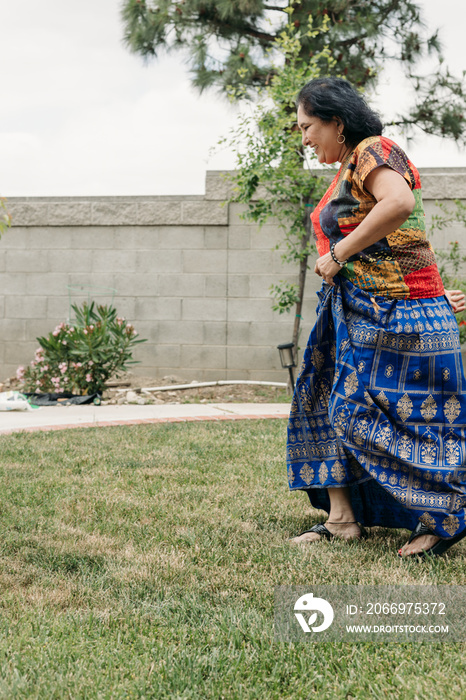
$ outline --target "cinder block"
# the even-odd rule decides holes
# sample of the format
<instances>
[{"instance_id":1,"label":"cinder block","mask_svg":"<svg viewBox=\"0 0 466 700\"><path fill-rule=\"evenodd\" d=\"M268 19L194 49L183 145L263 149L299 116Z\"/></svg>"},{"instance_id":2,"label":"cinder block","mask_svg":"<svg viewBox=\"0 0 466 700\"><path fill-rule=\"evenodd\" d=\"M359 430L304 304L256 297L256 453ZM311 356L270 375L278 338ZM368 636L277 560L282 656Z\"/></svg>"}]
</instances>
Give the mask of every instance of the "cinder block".
<instances>
[{"instance_id":1,"label":"cinder block","mask_svg":"<svg viewBox=\"0 0 466 700\"><path fill-rule=\"evenodd\" d=\"M150 367L167 367L176 368L180 367L180 355L181 353L179 345L171 345L143 343L135 348L134 355L134 359L141 362L143 366Z\"/></svg>"},{"instance_id":2,"label":"cinder block","mask_svg":"<svg viewBox=\"0 0 466 700\"><path fill-rule=\"evenodd\" d=\"M159 294L162 297L177 297L196 296L203 297L205 293L205 283L206 277L202 274L158 274Z\"/></svg>"},{"instance_id":3,"label":"cinder block","mask_svg":"<svg viewBox=\"0 0 466 700\"><path fill-rule=\"evenodd\" d=\"M258 274L256 275L251 275L250 280L250 295L254 298L264 298L272 300L270 288L273 284L277 284L282 281L296 282L296 276L290 275L285 275L278 280L277 275L269 274Z\"/></svg>"},{"instance_id":4,"label":"cinder block","mask_svg":"<svg viewBox=\"0 0 466 700\"><path fill-rule=\"evenodd\" d=\"M294 317L288 317L288 325L274 323L270 324L266 323L257 323L251 324L249 342L251 346L263 346L265 345L273 348L280 344L286 343L291 341L293 330ZM279 354L277 349L277 351L277 357Z\"/></svg>"},{"instance_id":5,"label":"cinder block","mask_svg":"<svg viewBox=\"0 0 466 700\"><path fill-rule=\"evenodd\" d=\"M47 306L47 298L44 296L7 296L5 299L5 307L4 316L7 318L19 319L42 318L46 318Z\"/></svg>"},{"instance_id":6,"label":"cinder block","mask_svg":"<svg viewBox=\"0 0 466 700\"><path fill-rule=\"evenodd\" d=\"M228 208L229 210L229 222L230 226L249 226L250 222L242 216L247 210L246 205L234 202L229 204Z\"/></svg>"},{"instance_id":7,"label":"cinder block","mask_svg":"<svg viewBox=\"0 0 466 700\"><path fill-rule=\"evenodd\" d=\"M26 335L26 328L30 322L24 319L10 318L3 318L4 302L3 297L0 297L0 342L4 343L9 340L15 340L19 341L26 340L27 337L36 337L28 328L28 335Z\"/></svg>"},{"instance_id":8,"label":"cinder block","mask_svg":"<svg viewBox=\"0 0 466 700\"><path fill-rule=\"evenodd\" d=\"M111 273L69 272L69 286L74 287L71 291L71 297L77 293L81 296L83 287L85 295L90 295L91 298L102 299L102 303L110 303L115 294L122 291L116 286L120 279L120 275Z\"/></svg>"},{"instance_id":9,"label":"cinder block","mask_svg":"<svg viewBox=\"0 0 466 700\"><path fill-rule=\"evenodd\" d=\"M5 310L5 298L4 296L0 296L0 319L3 319ZM0 333L0 338L2 337Z\"/></svg>"},{"instance_id":10,"label":"cinder block","mask_svg":"<svg viewBox=\"0 0 466 700\"><path fill-rule=\"evenodd\" d=\"M114 242L114 232L112 227L107 228L102 226L94 226L87 228L82 228L70 229L70 244L71 248L90 250L101 249L112 249Z\"/></svg>"},{"instance_id":11,"label":"cinder block","mask_svg":"<svg viewBox=\"0 0 466 700\"><path fill-rule=\"evenodd\" d=\"M136 297L128 296L129 297L120 296L116 297L113 305L117 310L118 316L123 317L129 323L134 323L136 315ZM139 326L135 329L139 332Z\"/></svg>"},{"instance_id":12,"label":"cinder block","mask_svg":"<svg viewBox=\"0 0 466 700\"><path fill-rule=\"evenodd\" d=\"M224 273L224 275L207 275L205 278L205 293L207 297L225 297L227 292L227 277Z\"/></svg>"},{"instance_id":13,"label":"cinder block","mask_svg":"<svg viewBox=\"0 0 466 700\"><path fill-rule=\"evenodd\" d=\"M277 226L265 225L260 229L256 229L251 235L251 249L260 249L271 250L278 245L283 245L285 234L285 232Z\"/></svg>"},{"instance_id":14,"label":"cinder block","mask_svg":"<svg viewBox=\"0 0 466 700\"><path fill-rule=\"evenodd\" d=\"M34 226L23 230L27 233L26 246L28 250L37 249L48 251L68 250L71 246L72 237L72 233L77 231L73 228L61 227L51 228L53 227L38 227Z\"/></svg>"},{"instance_id":15,"label":"cinder block","mask_svg":"<svg viewBox=\"0 0 466 700\"><path fill-rule=\"evenodd\" d=\"M183 251L183 272L190 273L214 273L218 274L227 272L227 255L226 251L215 250L201 251L194 250L192 251Z\"/></svg>"},{"instance_id":16,"label":"cinder block","mask_svg":"<svg viewBox=\"0 0 466 700\"><path fill-rule=\"evenodd\" d=\"M202 322L203 332L203 336L201 343L212 346L217 345L222 346L226 344L227 338L227 324L223 322ZM194 339L192 342L196 342Z\"/></svg>"},{"instance_id":17,"label":"cinder block","mask_svg":"<svg viewBox=\"0 0 466 700\"><path fill-rule=\"evenodd\" d=\"M7 249L11 250L22 249L28 248L29 230L28 228L17 227L19 228L14 228L8 229L6 233L3 234L1 241L1 245L2 249L7 250Z\"/></svg>"},{"instance_id":18,"label":"cinder block","mask_svg":"<svg viewBox=\"0 0 466 700\"><path fill-rule=\"evenodd\" d=\"M51 323L55 323L67 320L70 313L70 302L68 296L58 297L50 297L47 299L46 318L51 319ZM72 298L72 303L75 303L74 299ZM30 317L34 316L32 313Z\"/></svg>"},{"instance_id":19,"label":"cinder block","mask_svg":"<svg viewBox=\"0 0 466 700\"><path fill-rule=\"evenodd\" d=\"M248 225L232 225L228 227L228 247L230 250L239 249L250 249L251 245L251 237L255 235L256 228ZM252 229L253 233L250 233Z\"/></svg>"},{"instance_id":20,"label":"cinder block","mask_svg":"<svg viewBox=\"0 0 466 700\"><path fill-rule=\"evenodd\" d=\"M70 200L65 202L50 202L48 210L48 218L50 226L86 226L91 225L92 221L91 208L91 201L78 201Z\"/></svg>"},{"instance_id":21,"label":"cinder block","mask_svg":"<svg viewBox=\"0 0 466 700\"><path fill-rule=\"evenodd\" d=\"M68 275L65 273L50 272L46 274L42 273L30 273L22 280L24 288L22 292L29 296L38 295L53 296L66 294L68 281Z\"/></svg>"},{"instance_id":22,"label":"cinder block","mask_svg":"<svg viewBox=\"0 0 466 700\"><path fill-rule=\"evenodd\" d=\"M133 245L135 250L159 249L161 246L161 232L166 230L162 228L154 226L142 226L138 227L131 227Z\"/></svg>"},{"instance_id":23,"label":"cinder block","mask_svg":"<svg viewBox=\"0 0 466 700\"><path fill-rule=\"evenodd\" d=\"M2 272L0 275L0 288L6 296L16 295L20 296L26 293L26 282L27 276L19 273Z\"/></svg>"},{"instance_id":24,"label":"cinder block","mask_svg":"<svg viewBox=\"0 0 466 700\"><path fill-rule=\"evenodd\" d=\"M226 299L201 299L195 298L191 299L187 298L182 300L182 320L220 321L226 321Z\"/></svg>"},{"instance_id":25,"label":"cinder block","mask_svg":"<svg viewBox=\"0 0 466 700\"><path fill-rule=\"evenodd\" d=\"M266 273L270 271L272 264L272 251L230 250L228 256L228 272L233 274L237 273L242 274L255 274Z\"/></svg>"},{"instance_id":26,"label":"cinder block","mask_svg":"<svg viewBox=\"0 0 466 700\"><path fill-rule=\"evenodd\" d=\"M6 251L4 250L0 250L0 272L4 272L6 268Z\"/></svg>"},{"instance_id":27,"label":"cinder block","mask_svg":"<svg viewBox=\"0 0 466 700\"><path fill-rule=\"evenodd\" d=\"M39 271L44 272L48 272L48 265L47 252L35 250L34 251L22 250L6 250L6 268L8 272L35 272Z\"/></svg>"},{"instance_id":28,"label":"cinder block","mask_svg":"<svg viewBox=\"0 0 466 700\"><path fill-rule=\"evenodd\" d=\"M172 227L162 227L158 229L159 243L159 249L183 250L202 249L205 247L204 240L204 227L198 226L174 226Z\"/></svg>"},{"instance_id":29,"label":"cinder block","mask_svg":"<svg viewBox=\"0 0 466 700\"><path fill-rule=\"evenodd\" d=\"M152 250L142 251L134 251L135 255L135 268L137 272L144 273L176 273L182 271L182 250Z\"/></svg>"},{"instance_id":30,"label":"cinder block","mask_svg":"<svg viewBox=\"0 0 466 700\"><path fill-rule=\"evenodd\" d=\"M236 369L240 370L242 369L252 371L258 370L262 371L267 370L277 370L280 364L278 351L275 348L262 346L263 347L245 347L238 346L227 348L227 370Z\"/></svg>"},{"instance_id":31,"label":"cinder block","mask_svg":"<svg viewBox=\"0 0 466 700\"><path fill-rule=\"evenodd\" d=\"M210 249L217 249L226 250L228 246L228 226L216 227L212 226L205 228L205 248Z\"/></svg>"},{"instance_id":32,"label":"cinder block","mask_svg":"<svg viewBox=\"0 0 466 700\"><path fill-rule=\"evenodd\" d=\"M229 274L227 280L227 298L238 297L248 297L250 293L250 281L251 277L248 275L241 275Z\"/></svg>"},{"instance_id":33,"label":"cinder block","mask_svg":"<svg viewBox=\"0 0 466 700\"><path fill-rule=\"evenodd\" d=\"M181 201L165 201L161 200L146 202L139 202L137 209L137 219L133 219L132 224L136 221L138 225L174 225L181 224L182 220Z\"/></svg>"},{"instance_id":34,"label":"cinder block","mask_svg":"<svg viewBox=\"0 0 466 700\"><path fill-rule=\"evenodd\" d=\"M47 251L48 259L48 267L53 272L65 271L68 272L90 272L92 268L93 256L93 252L90 250L69 250L53 249Z\"/></svg>"},{"instance_id":35,"label":"cinder block","mask_svg":"<svg viewBox=\"0 0 466 700\"><path fill-rule=\"evenodd\" d=\"M197 345L203 343L203 323L200 321L159 321L157 327L157 335L156 342L177 345L192 343Z\"/></svg>"},{"instance_id":36,"label":"cinder block","mask_svg":"<svg viewBox=\"0 0 466 700\"><path fill-rule=\"evenodd\" d=\"M248 322L229 322L227 328L227 342L229 346L249 346L250 340L250 331L252 324Z\"/></svg>"},{"instance_id":37,"label":"cinder block","mask_svg":"<svg viewBox=\"0 0 466 700\"><path fill-rule=\"evenodd\" d=\"M161 337L159 330L159 322L155 321L140 321L142 320L136 322L136 330L140 338L146 339L150 344L154 344L160 341Z\"/></svg>"},{"instance_id":38,"label":"cinder block","mask_svg":"<svg viewBox=\"0 0 466 700\"><path fill-rule=\"evenodd\" d=\"M60 321L54 323L49 319L28 319L28 320L21 322L25 324L25 339L32 341L32 339L36 340L39 336L48 336L51 331L52 333ZM15 340L22 340L19 337Z\"/></svg>"},{"instance_id":39,"label":"cinder block","mask_svg":"<svg viewBox=\"0 0 466 700\"><path fill-rule=\"evenodd\" d=\"M282 256L282 251L276 250L272 252L272 270L274 274L282 276L287 275L293 275L297 276L299 273L299 267L297 262L287 262L283 261Z\"/></svg>"},{"instance_id":40,"label":"cinder block","mask_svg":"<svg viewBox=\"0 0 466 700\"><path fill-rule=\"evenodd\" d=\"M271 303L269 300L257 299L228 299L228 319L232 322L273 322L275 319L274 313L271 308Z\"/></svg>"},{"instance_id":41,"label":"cinder block","mask_svg":"<svg viewBox=\"0 0 466 700\"><path fill-rule=\"evenodd\" d=\"M181 306L182 300L179 298L157 298L151 299L137 298L136 302L135 321L142 320L153 320L157 321L166 320L181 320Z\"/></svg>"},{"instance_id":42,"label":"cinder block","mask_svg":"<svg viewBox=\"0 0 466 700\"><path fill-rule=\"evenodd\" d=\"M148 296L152 297L160 295L159 277L155 274L147 273L138 273L134 274L117 274L118 294L122 296Z\"/></svg>"},{"instance_id":43,"label":"cinder block","mask_svg":"<svg viewBox=\"0 0 466 700\"><path fill-rule=\"evenodd\" d=\"M133 225L130 226L118 226L114 227L113 246L115 249L130 250L135 250L135 235L138 229Z\"/></svg>"},{"instance_id":44,"label":"cinder block","mask_svg":"<svg viewBox=\"0 0 466 700\"><path fill-rule=\"evenodd\" d=\"M114 273L136 271L140 271L138 254L136 251L124 250L95 250L92 254L92 272L96 273L105 272L112 272Z\"/></svg>"},{"instance_id":45,"label":"cinder block","mask_svg":"<svg viewBox=\"0 0 466 700\"><path fill-rule=\"evenodd\" d=\"M206 183L205 187L206 195L205 194L207 200L215 200L224 201L228 200L231 195L234 185L231 178L231 171L206 171Z\"/></svg>"},{"instance_id":46,"label":"cinder block","mask_svg":"<svg viewBox=\"0 0 466 700\"><path fill-rule=\"evenodd\" d=\"M222 206L218 201L207 201L200 199L197 201L184 200L182 203L182 223L185 225L204 225L209 226L224 225L228 225L228 206Z\"/></svg>"},{"instance_id":47,"label":"cinder block","mask_svg":"<svg viewBox=\"0 0 466 700\"><path fill-rule=\"evenodd\" d=\"M37 226L44 226L48 225L48 202L28 202L17 200L14 198L8 198L8 210L11 216L12 222L12 227Z\"/></svg>"},{"instance_id":48,"label":"cinder block","mask_svg":"<svg viewBox=\"0 0 466 700\"><path fill-rule=\"evenodd\" d=\"M95 226L134 225L134 222L137 221L138 205L134 202L127 201L123 202L102 200L97 202L92 202L91 213L91 223Z\"/></svg>"},{"instance_id":49,"label":"cinder block","mask_svg":"<svg viewBox=\"0 0 466 700\"><path fill-rule=\"evenodd\" d=\"M183 368L225 369L226 363L226 348L219 346L191 345L181 347L181 358L180 363Z\"/></svg>"},{"instance_id":50,"label":"cinder block","mask_svg":"<svg viewBox=\"0 0 466 700\"><path fill-rule=\"evenodd\" d=\"M5 344L4 349L4 362L15 367L15 371L21 365L25 365L29 363L34 359L34 355L37 348L37 341L32 341L17 342L11 341Z\"/></svg>"}]
</instances>

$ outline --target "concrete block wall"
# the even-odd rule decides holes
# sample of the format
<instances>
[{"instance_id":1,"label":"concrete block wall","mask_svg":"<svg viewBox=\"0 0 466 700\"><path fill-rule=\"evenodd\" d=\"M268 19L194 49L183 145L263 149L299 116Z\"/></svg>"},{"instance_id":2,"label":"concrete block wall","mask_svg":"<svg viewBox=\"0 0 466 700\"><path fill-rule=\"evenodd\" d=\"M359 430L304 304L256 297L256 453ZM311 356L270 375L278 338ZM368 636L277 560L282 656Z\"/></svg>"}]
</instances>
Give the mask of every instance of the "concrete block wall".
<instances>
[{"instance_id":1,"label":"concrete block wall","mask_svg":"<svg viewBox=\"0 0 466 700\"><path fill-rule=\"evenodd\" d=\"M115 289L114 305L148 341L137 348L134 358L141 361L133 371L156 379L171 373L184 380L249 379L286 381L287 376L280 366L276 345L291 340L293 316L273 313L268 288L279 279L296 281L296 269L282 263L279 251L272 250L281 237L278 227L272 222L260 229L241 218L242 206L235 204L223 205L228 196L228 185L221 172L209 171L206 178L205 196L12 198L7 202L14 226L0 241L0 380L14 374L18 365L28 363L33 357L39 335L47 334L57 323L68 318L70 309L69 287L93 287L96 300L106 303L113 298L105 288ZM466 169L428 170L421 173L427 213L433 213L435 199L466 198ZM314 318L315 294L321 281L309 270L301 345L305 343ZM446 248L451 238L461 240L457 229L439 233L434 240L435 247ZM73 289L71 299L75 303L87 298L87 293Z\"/></svg>"}]
</instances>

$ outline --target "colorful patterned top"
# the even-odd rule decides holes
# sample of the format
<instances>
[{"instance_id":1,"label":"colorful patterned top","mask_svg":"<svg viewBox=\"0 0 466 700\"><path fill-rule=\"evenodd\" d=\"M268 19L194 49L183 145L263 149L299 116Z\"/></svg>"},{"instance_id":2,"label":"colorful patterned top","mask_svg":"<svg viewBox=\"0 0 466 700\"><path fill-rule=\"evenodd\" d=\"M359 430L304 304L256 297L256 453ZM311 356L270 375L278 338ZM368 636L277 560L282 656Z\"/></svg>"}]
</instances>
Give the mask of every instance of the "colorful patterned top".
<instances>
[{"instance_id":1,"label":"colorful patterned top","mask_svg":"<svg viewBox=\"0 0 466 700\"><path fill-rule=\"evenodd\" d=\"M415 198L415 207L407 220L392 233L350 258L341 273L358 287L376 295L393 298L431 298L444 295L444 289L438 270L433 249L426 237L420 178L417 170L400 147L388 138L381 136L372 136L360 142L341 167L324 196L311 215L319 255L328 253L331 245L352 232L378 202L364 187L365 178L377 167L388 166L403 176L411 188Z\"/></svg>"}]
</instances>

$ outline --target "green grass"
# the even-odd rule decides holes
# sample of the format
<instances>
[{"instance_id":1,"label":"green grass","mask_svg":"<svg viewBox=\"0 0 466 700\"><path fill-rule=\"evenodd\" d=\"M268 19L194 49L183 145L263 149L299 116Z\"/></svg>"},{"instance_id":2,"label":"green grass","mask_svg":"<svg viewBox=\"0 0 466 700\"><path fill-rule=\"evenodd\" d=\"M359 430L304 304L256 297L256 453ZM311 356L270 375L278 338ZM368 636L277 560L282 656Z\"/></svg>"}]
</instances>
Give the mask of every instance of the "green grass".
<instances>
[{"instance_id":1,"label":"green grass","mask_svg":"<svg viewBox=\"0 0 466 700\"><path fill-rule=\"evenodd\" d=\"M290 698L398 698L409 699L466 697L465 644L278 644L273 637L273 592L276 585L330 583L388 584L451 583L466 585L466 545L455 546L447 557L421 563L399 561L395 550L406 540L406 532L374 529L368 542L324 542L306 548L291 548L286 539L318 519L302 493L288 493L283 460L286 421L272 420L87 429L1 436L0 571L0 698Z\"/></svg>"}]
</instances>

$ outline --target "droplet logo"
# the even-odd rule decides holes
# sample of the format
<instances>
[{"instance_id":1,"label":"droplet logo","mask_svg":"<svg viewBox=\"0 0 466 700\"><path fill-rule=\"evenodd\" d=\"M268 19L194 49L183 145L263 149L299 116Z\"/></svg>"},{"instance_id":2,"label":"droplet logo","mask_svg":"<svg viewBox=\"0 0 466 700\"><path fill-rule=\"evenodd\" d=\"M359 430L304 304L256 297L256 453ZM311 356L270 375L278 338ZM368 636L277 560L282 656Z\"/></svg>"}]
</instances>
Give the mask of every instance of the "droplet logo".
<instances>
[{"instance_id":1,"label":"droplet logo","mask_svg":"<svg viewBox=\"0 0 466 700\"><path fill-rule=\"evenodd\" d=\"M329 602L322 598L315 598L313 593L307 593L299 598L294 605L295 615L301 627L305 633L314 632L321 632L329 628L333 621L334 617L334 612L332 607ZM313 626L316 621L318 616L318 612L322 613L324 618L323 622L318 626ZM307 621L302 613L295 611L312 612Z\"/></svg>"}]
</instances>

